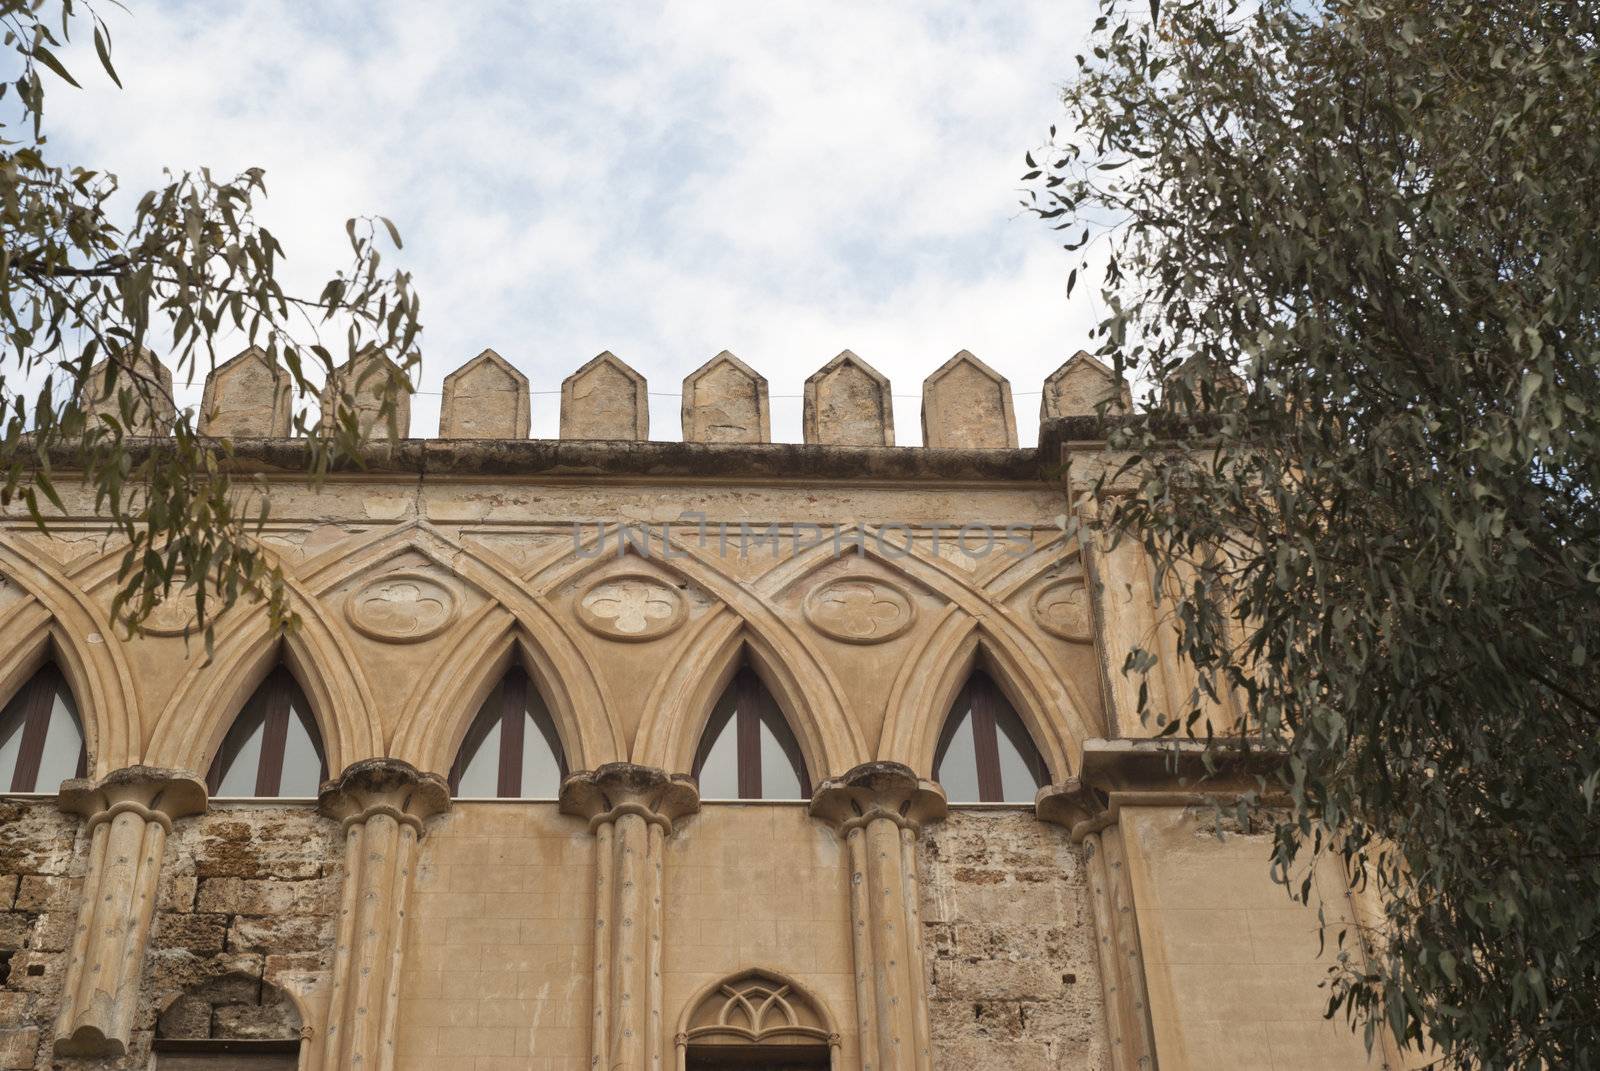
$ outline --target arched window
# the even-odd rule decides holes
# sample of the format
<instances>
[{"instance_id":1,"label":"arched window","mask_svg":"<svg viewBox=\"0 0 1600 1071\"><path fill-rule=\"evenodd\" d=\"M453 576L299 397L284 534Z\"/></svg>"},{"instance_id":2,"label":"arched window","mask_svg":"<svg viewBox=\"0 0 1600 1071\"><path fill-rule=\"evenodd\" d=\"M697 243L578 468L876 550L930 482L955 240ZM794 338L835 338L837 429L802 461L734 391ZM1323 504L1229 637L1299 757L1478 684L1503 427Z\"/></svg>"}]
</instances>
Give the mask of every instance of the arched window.
<instances>
[{"instance_id":1,"label":"arched window","mask_svg":"<svg viewBox=\"0 0 1600 1071\"><path fill-rule=\"evenodd\" d=\"M799 745L780 708L759 678L747 665L737 672L713 710L701 741L693 769L703 799L808 799L813 792Z\"/></svg>"},{"instance_id":2,"label":"arched window","mask_svg":"<svg viewBox=\"0 0 1600 1071\"><path fill-rule=\"evenodd\" d=\"M449 779L452 795L465 798L556 798L566 771L563 751L555 724L542 698L522 667L513 665L487 697L461 745Z\"/></svg>"},{"instance_id":3,"label":"arched window","mask_svg":"<svg viewBox=\"0 0 1600 1071\"><path fill-rule=\"evenodd\" d=\"M85 776L86 762L85 740L75 701L64 677L54 664L46 664L21 688L0 713L0 784L9 785L9 792L54 791L64 779Z\"/></svg>"},{"instance_id":4,"label":"arched window","mask_svg":"<svg viewBox=\"0 0 1600 1071\"><path fill-rule=\"evenodd\" d=\"M1038 789L1049 782L1045 763L1021 719L992 678L980 670L973 673L957 697L949 713L936 752L934 773L951 802L1000 802L1031 803Z\"/></svg>"},{"instance_id":5,"label":"arched window","mask_svg":"<svg viewBox=\"0 0 1600 1071\"><path fill-rule=\"evenodd\" d=\"M313 797L328 774L320 736L307 699L292 674L280 665L264 680L239 713L212 762L206 779L211 797Z\"/></svg>"},{"instance_id":6,"label":"arched window","mask_svg":"<svg viewBox=\"0 0 1600 1071\"><path fill-rule=\"evenodd\" d=\"M839 1036L821 1006L787 979L761 971L751 971L711 986L684 1014L676 1038L680 1066L692 1071L731 1071L736 1068L769 1069L776 1071L825 1071L837 1063Z\"/></svg>"}]
</instances>

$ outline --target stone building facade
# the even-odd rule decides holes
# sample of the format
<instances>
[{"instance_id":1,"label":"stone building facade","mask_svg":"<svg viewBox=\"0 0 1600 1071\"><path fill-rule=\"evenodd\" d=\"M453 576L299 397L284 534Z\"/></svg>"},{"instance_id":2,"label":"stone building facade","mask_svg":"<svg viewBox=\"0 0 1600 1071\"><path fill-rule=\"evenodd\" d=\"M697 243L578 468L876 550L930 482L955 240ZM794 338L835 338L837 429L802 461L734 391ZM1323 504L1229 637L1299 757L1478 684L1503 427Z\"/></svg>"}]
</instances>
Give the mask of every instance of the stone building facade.
<instances>
[{"instance_id":1,"label":"stone building facade","mask_svg":"<svg viewBox=\"0 0 1600 1071\"><path fill-rule=\"evenodd\" d=\"M646 383L611 353L587 363L563 385L560 441L528 441L528 382L492 351L448 377L437 439L375 440L363 469L304 484L282 377L250 350L212 373L200 419L270 486L271 518L258 539L284 565L300 625L280 637L248 602L222 615L208 660L182 598L158 606L141 638L125 639L108 618L118 554L83 497L43 535L18 513L0 524L0 847L0 1068L765 1069L1340 1069L1397 1066L1324 1017L1316 918L1269 881L1265 837L1217 826L1215 803L1239 784L1172 771L1135 715L1136 685L1119 672L1129 649L1170 643L1139 552L1068 537L1060 520L1103 459L1094 404L1126 393L1092 357L1077 355L1044 385L1040 446L1019 450L1010 384L969 353L957 354L924 383L924 448L895 448L889 382L855 354L840 353L805 384L805 444L770 444L766 380L730 353L718 354L683 385L684 442L650 442ZM1355 917L1341 880L1317 874L1330 918ZM1184 696L1189 686L1164 662L1149 687Z\"/></svg>"}]
</instances>

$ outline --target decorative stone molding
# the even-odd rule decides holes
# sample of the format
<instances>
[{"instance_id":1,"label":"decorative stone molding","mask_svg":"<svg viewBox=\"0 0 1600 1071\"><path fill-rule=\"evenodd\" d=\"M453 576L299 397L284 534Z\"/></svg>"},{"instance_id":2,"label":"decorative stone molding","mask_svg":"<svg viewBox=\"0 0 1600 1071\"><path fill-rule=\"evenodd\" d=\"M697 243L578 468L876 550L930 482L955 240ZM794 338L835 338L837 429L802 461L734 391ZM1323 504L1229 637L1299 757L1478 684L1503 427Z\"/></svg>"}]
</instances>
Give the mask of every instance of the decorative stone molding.
<instances>
[{"instance_id":1,"label":"decorative stone molding","mask_svg":"<svg viewBox=\"0 0 1600 1071\"><path fill-rule=\"evenodd\" d=\"M438 437L447 439L527 438L531 422L528 378L492 349L485 349L475 358L444 378Z\"/></svg>"},{"instance_id":2,"label":"decorative stone molding","mask_svg":"<svg viewBox=\"0 0 1600 1071\"><path fill-rule=\"evenodd\" d=\"M121 1056L127 1051L138 1006L139 983L154 910L165 844L174 820L203 812L208 802L204 783L189 772L142 766L118 769L99 780L70 780L62 784L59 800L61 810L83 816L90 847L80 907L67 965L53 1045L56 1056Z\"/></svg>"},{"instance_id":3,"label":"decorative stone molding","mask_svg":"<svg viewBox=\"0 0 1600 1071\"><path fill-rule=\"evenodd\" d=\"M924 381L922 405L923 445L930 447L986 448L1017 448L1018 438L1011 388L1007 380L966 350L961 350Z\"/></svg>"},{"instance_id":4,"label":"decorative stone molding","mask_svg":"<svg viewBox=\"0 0 1600 1071\"><path fill-rule=\"evenodd\" d=\"M331 423L338 403L353 409L359 427L377 439L388 436L387 420L379 417L381 392L386 381L391 377L405 378L404 374L392 360L376 351L364 351L336 369L321 392L320 403L323 423ZM401 390L396 393L394 417L395 436L400 439L408 438L411 400L409 391Z\"/></svg>"},{"instance_id":5,"label":"decorative stone molding","mask_svg":"<svg viewBox=\"0 0 1600 1071\"><path fill-rule=\"evenodd\" d=\"M595 582L576 601L576 610L579 621L592 632L607 639L629 641L651 640L667 634L681 625L686 615L684 600L677 590L653 576L642 573L611 574Z\"/></svg>"},{"instance_id":6,"label":"decorative stone molding","mask_svg":"<svg viewBox=\"0 0 1600 1071\"><path fill-rule=\"evenodd\" d=\"M915 837L922 824L943 818L947 812L946 796L936 783L919 778L910 768L894 762L872 762L856 767L840 777L823 782L813 797L810 814L833 825L845 839L849 851L853 954L863 1071L931 1071L931 1043L927 1000L929 988L920 915L920 896Z\"/></svg>"},{"instance_id":7,"label":"decorative stone molding","mask_svg":"<svg viewBox=\"0 0 1600 1071\"><path fill-rule=\"evenodd\" d=\"M431 638L448 628L460 614L459 600L448 582L427 573L415 571L391 572L371 579L352 592L345 604L345 616L354 628L370 638L391 643L413 643Z\"/></svg>"},{"instance_id":8,"label":"decorative stone molding","mask_svg":"<svg viewBox=\"0 0 1600 1071\"><path fill-rule=\"evenodd\" d=\"M687 1071L688 1051L692 1044L736 1058L741 1047L752 1045L784 1046L805 1051L825 1048L831 1067L839 1067L842 1038L825 1006L786 975L756 967L711 984L685 1006L675 1037L677 1071Z\"/></svg>"},{"instance_id":9,"label":"decorative stone molding","mask_svg":"<svg viewBox=\"0 0 1600 1071\"><path fill-rule=\"evenodd\" d=\"M649 438L648 396L646 379L609 351L603 351L563 381L561 390L560 439L578 439L642 441Z\"/></svg>"},{"instance_id":10,"label":"decorative stone molding","mask_svg":"<svg viewBox=\"0 0 1600 1071\"><path fill-rule=\"evenodd\" d=\"M251 346L216 368L206 377L198 425L200 434L220 438L285 437L290 434L292 415L292 386L289 371L273 362L259 347Z\"/></svg>"},{"instance_id":11,"label":"decorative stone molding","mask_svg":"<svg viewBox=\"0 0 1600 1071\"><path fill-rule=\"evenodd\" d=\"M319 811L341 822L345 837L345 877L330 988L328 1026L323 1038L323 1068L367 1068L382 1071L394 1067L405 919L419 844L428 819L450 809L449 789L444 779L396 759L374 757L351 764L339 777L324 783L319 793Z\"/></svg>"},{"instance_id":12,"label":"decorative stone molding","mask_svg":"<svg viewBox=\"0 0 1600 1071\"><path fill-rule=\"evenodd\" d=\"M847 446L894 446L891 386L888 379L848 349L843 351L805 381L803 400L803 429L805 443Z\"/></svg>"},{"instance_id":13,"label":"decorative stone molding","mask_svg":"<svg viewBox=\"0 0 1600 1071\"><path fill-rule=\"evenodd\" d=\"M731 443L765 443L771 441L767 380L725 349L684 379L682 395L682 431L684 442Z\"/></svg>"},{"instance_id":14,"label":"decorative stone molding","mask_svg":"<svg viewBox=\"0 0 1600 1071\"><path fill-rule=\"evenodd\" d=\"M906 593L894 584L872 577L851 576L833 580L820 585L807 596L804 605L805 618L818 630L834 639L853 644L873 644L885 642L901 635L911 627L916 617L915 605Z\"/></svg>"},{"instance_id":15,"label":"decorative stone molding","mask_svg":"<svg viewBox=\"0 0 1600 1071\"><path fill-rule=\"evenodd\" d=\"M120 422L122 418L118 396L124 390L131 391L135 398L132 423L123 429L125 434L135 436L166 435L175 420L172 372L147 349L141 348L136 356L122 350L114 359L120 369L109 392L105 387L106 376L114 358L104 359L94 365L84 383L84 392L80 402L90 423L99 417L111 417Z\"/></svg>"},{"instance_id":16,"label":"decorative stone molding","mask_svg":"<svg viewBox=\"0 0 1600 1071\"><path fill-rule=\"evenodd\" d=\"M665 1068L663 1013L662 936L664 912L664 842L677 819L699 810L698 789L688 775L671 775L657 768L619 762L571 774L561 786L560 812L587 819L596 840L596 914L591 1067L642 1071Z\"/></svg>"},{"instance_id":17,"label":"decorative stone molding","mask_svg":"<svg viewBox=\"0 0 1600 1071\"><path fill-rule=\"evenodd\" d=\"M1117 377L1111 367L1081 349L1045 380L1041 397L1040 421L1071 416L1097 416L1097 406L1104 404L1107 415L1123 413L1131 409L1131 393L1126 383Z\"/></svg>"}]
</instances>

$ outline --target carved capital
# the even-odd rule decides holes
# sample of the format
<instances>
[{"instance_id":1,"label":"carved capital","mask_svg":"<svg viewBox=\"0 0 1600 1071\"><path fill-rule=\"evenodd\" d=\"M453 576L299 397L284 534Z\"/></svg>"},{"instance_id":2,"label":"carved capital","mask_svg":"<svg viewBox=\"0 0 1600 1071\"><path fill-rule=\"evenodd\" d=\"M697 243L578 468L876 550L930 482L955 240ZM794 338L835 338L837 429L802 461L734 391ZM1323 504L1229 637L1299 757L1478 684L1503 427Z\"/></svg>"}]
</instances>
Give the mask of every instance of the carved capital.
<instances>
[{"instance_id":1,"label":"carved capital","mask_svg":"<svg viewBox=\"0 0 1600 1071\"><path fill-rule=\"evenodd\" d=\"M133 812L148 821L158 822L170 834L173 820L202 813L207 809L208 795L204 782L190 771L144 766L133 766L115 770L100 779L73 779L62 782L57 803L63 811L84 816L90 829L123 813Z\"/></svg>"},{"instance_id":2,"label":"carved capital","mask_svg":"<svg viewBox=\"0 0 1600 1071\"><path fill-rule=\"evenodd\" d=\"M674 821L699 810L699 794L694 780L686 774L670 774L658 768L624 762L606 763L592 771L580 771L569 775L560 787L559 804L561 813L589 819L591 831L626 814L638 815L670 832Z\"/></svg>"},{"instance_id":3,"label":"carved capital","mask_svg":"<svg viewBox=\"0 0 1600 1071\"><path fill-rule=\"evenodd\" d=\"M1039 820L1061 826L1072 833L1074 841L1081 841L1085 833L1097 831L1112 819L1107 810L1105 796L1077 778L1070 778L1060 783L1043 786L1036 795L1034 804L1036 816Z\"/></svg>"},{"instance_id":4,"label":"carved capital","mask_svg":"<svg viewBox=\"0 0 1600 1071\"><path fill-rule=\"evenodd\" d=\"M339 776L324 783L319 790L318 807L323 815L340 820L345 828L364 822L376 815L387 815L402 825L410 826L420 837L426 819L449 810L451 804L448 784L440 775L420 771L404 761L390 758L373 758L352 763Z\"/></svg>"},{"instance_id":5,"label":"carved capital","mask_svg":"<svg viewBox=\"0 0 1600 1071\"><path fill-rule=\"evenodd\" d=\"M924 824L944 818L947 812L947 800L941 787L930 780L919 778L911 768L896 762L871 762L856 767L839 777L824 781L814 793L809 814L832 824L843 834L877 819L886 819L903 828L917 830Z\"/></svg>"}]
</instances>

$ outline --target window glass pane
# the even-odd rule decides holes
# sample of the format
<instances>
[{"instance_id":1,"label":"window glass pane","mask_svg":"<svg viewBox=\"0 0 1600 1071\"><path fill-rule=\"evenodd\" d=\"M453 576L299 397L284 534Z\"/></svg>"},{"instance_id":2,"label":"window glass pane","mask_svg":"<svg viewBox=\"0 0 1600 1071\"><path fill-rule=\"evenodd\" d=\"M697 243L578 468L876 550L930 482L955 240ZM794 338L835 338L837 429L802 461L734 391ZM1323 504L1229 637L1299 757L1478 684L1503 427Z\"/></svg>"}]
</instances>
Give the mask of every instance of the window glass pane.
<instances>
[{"instance_id":1,"label":"window glass pane","mask_svg":"<svg viewBox=\"0 0 1600 1071\"><path fill-rule=\"evenodd\" d=\"M799 771L800 757L797 742L782 715L775 710L765 713L760 723L760 742L762 781L762 798L791 800L804 798Z\"/></svg>"},{"instance_id":2,"label":"window glass pane","mask_svg":"<svg viewBox=\"0 0 1600 1071\"><path fill-rule=\"evenodd\" d=\"M300 697L291 694L290 707L279 792L283 797L315 797L323 777L323 761L318 749L315 724Z\"/></svg>"},{"instance_id":3,"label":"window glass pane","mask_svg":"<svg viewBox=\"0 0 1600 1071\"><path fill-rule=\"evenodd\" d=\"M31 682L24 684L17 694L0 713L0 791L8 791L12 789L14 773L19 756L26 716L27 704L24 697L32 687Z\"/></svg>"},{"instance_id":4,"label":"window glass pane","mask_svg":"<svg viewBox=\"0 0 1600 1071\"><path fill-rule=\"evenodd\" d=\"M1007 704L997 704L996 723L1004 802L1031 803L1038 791L1047 781L1042 759L1019 715Z\"/></svg>"},{"instance_id":5,"label":"window glass pane","mask_svg":"<svg viewBox=\"0 0 1600 1071\"><path fill-rule=\"evenodd\" d=\"M559 736L556 732L553 720L538 691L530 681L527 691L527 724L524 730L524 747L521 788L523 798L554 798L558 796L562 777Z\"/></svg>"},{"instance_id":6,"label":"window glass pane","mask_svg":"<svg viewBox=\"0 0 1600 1071\"><path fill-rule=\"evenodd\" d=\"M253 698L246 705L224 740L221 751L222 777L216 795L220 797L246 797L255 795L265 722L265 705Z\"/></svg>"},{"instance_id":7,"label":"window glass pane","mask_svg":"<svg viewBox=\"0 0 1600 1071\"><path fill-rule=\"evenodd\" d=\"M739 797L738 784L737 749L734 688L730 687L714 709L702 739L701 754L697 760L696 769L702 799L735 799Z\"/></svg>"},{"instance_id":8,"label":"window glass pane","mask_svg":"<svg viewBox=\"0 0 1600 1071\"><path fill-rule=\"evenodd\" d=\"M77 712L70 693L59 674L51 674L55 677L49 724L35 789L41 791L57 790L62 781L74 776L77 770L79 757L84 745L83 735Z\"/></svg>"},{"instance_id":9,"label":"window glass pane","mask_svg":"<svg viewBox=\"0 0 1600 1071\"><path fill-rule=\"evenodd\" d=\"M497 794L501 729L500 706L500 689L496 688L491 694L463 746L464 759L460 765L460 779L456 795L463 798L495 798Z\"/></svg>"},{"instance_id":10,"label":"window glass pane","mask_svg":"<svg viewBox=\"0 0 1600 1071\"><path fill-rule=\"evenodd\" d=\"M935 778L944 789L950 802L976 802L980 800L976 753L968 691L964 688L949 716L935 764Z\"/></svg>"}]
</instances>

